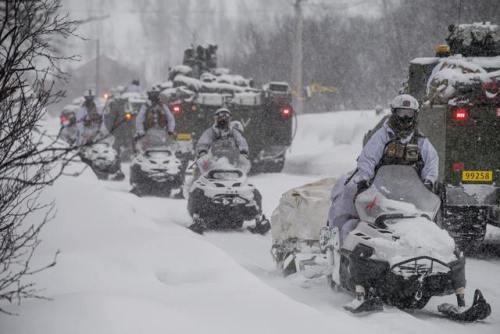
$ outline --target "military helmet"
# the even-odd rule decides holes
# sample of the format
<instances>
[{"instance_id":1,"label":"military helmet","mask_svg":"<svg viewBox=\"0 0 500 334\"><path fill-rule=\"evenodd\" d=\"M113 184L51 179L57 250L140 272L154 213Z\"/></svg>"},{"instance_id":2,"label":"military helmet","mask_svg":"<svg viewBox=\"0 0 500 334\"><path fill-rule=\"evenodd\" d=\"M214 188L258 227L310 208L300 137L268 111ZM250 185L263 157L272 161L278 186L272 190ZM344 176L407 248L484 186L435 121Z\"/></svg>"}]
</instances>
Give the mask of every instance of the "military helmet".
<instances>
[{"instance_id":1,"label":"military helmet","mask_svg":"<svg viewBox=\"0 0 500 334\"><path fill-rule=\"evenodd\" d=\"M224 107L217 109L214 114L215 121L215 125L217 128L224 129L228 129L229 127L231 116L231 111L228 109Z\"/></svg>"},{"instance_id":2,"label":"military helmet","mask_svg":"<svg viewBox=\"0 0 500 334\"><path fill-rule=\"evenodd\" d=\"M419 107L418 101L412 96L408 94L402 94L395 97L392 101L390 105L392 114L390 120L389 124L393 130L397 133L404 135L408 134L415 128L416 124L417 115Z\"/></svg>"}]
</instances>

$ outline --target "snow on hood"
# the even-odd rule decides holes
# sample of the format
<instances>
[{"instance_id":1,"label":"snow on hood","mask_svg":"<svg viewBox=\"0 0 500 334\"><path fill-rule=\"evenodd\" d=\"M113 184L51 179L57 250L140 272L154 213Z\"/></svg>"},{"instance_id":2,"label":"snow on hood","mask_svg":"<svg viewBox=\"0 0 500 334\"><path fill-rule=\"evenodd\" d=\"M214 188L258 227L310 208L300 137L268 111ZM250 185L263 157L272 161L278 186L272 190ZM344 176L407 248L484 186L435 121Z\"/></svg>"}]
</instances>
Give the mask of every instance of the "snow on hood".
<instances>
[{"instance_id":1,"label":"snow on hood","mask_svg":"<svg viewBox=\"0 0 500 334\"><path fill-rule=\"evenodd\" d=\"M453 240L445 230L440 228L432 221L423 217L416 217L398 220L394 223L387 223L388 227L399 239L393 240L378 238L372 238L370 244L376 250L373 256L376 259L388 261L392 265L413 257L426 256L438 259L446 263L450 262L456 259L454 253L455 245Z\"/></svg>"}]
</instances>

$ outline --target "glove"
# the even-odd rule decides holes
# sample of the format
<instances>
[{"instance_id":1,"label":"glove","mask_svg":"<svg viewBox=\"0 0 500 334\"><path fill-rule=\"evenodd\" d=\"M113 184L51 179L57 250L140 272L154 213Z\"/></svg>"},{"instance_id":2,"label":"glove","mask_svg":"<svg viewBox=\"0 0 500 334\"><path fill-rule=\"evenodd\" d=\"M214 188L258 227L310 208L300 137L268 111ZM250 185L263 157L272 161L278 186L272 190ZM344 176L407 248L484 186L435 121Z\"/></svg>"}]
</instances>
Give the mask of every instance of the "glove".
<instances>
[{"instance_id":1,"label":"glove","mask_svg":"<svg viewBox=\"0 0 500 334\"><path fill-rule=\"evenodd\" d=\"M244 150L241 150L240 152L240 156L241 155L246 158L248 159L248 151Z\"/></svg>"},{"instance_id":2,"label":"glove","mask_svg":"<svg viewBox=\"0 0 500 334\"><path fill-rule=\"evenodd\" d=\"M176 136L176 132L174 131L167 131L168 135L171 137L175 137Z\"/></svg>"},{"instance_id":3,"label":"glove","mask_svg":"<svg viewBox=\"0 0 500 334\"><path fill-rule=\"evenodd\" d=\"M142 132L138 132L134 135L134 139L137 140L139 139L145 135L146 134Z\"/></svg>"},{"instance_id":4,"label":"glove","mask_svg":"<svg viewBox=\"0 0 500 334\"><path fill-rule=\"evenodd\" d=\"M424 186L429 190L429 191L434 192L434 185L432 181L426 179L426 180L423 181Z\"/></svg>"},{"instance_id":5,"label":"glove","mask_svg":"<svg viewBox=\"0 0 500 334\"><path fill-rule=\"evenodd\" d=\"M207 154L207 151L203 150L202 150L198 152L198 158L199 158Z\"/></svg>"},{"instance_id":6,"label":"glove","mask_svg":"<svg viewBox=\"0 0 500 334\"><path fill-rule=\"evenodd\" d=\"M356 194L358 195L368 189L370 185L368 181L366 180L361 180L361 181L357 183L357 192Z\"/></svg>"}]
</instances>

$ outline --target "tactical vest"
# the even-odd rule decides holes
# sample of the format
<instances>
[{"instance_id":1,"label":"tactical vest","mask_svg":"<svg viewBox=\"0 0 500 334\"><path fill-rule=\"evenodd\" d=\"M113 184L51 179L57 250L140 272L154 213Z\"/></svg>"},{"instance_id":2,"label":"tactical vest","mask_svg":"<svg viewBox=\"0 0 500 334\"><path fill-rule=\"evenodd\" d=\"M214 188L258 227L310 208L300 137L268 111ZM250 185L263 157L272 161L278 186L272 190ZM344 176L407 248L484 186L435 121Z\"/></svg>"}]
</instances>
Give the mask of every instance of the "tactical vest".
<instances>
[{"instance_id":1,"label":"tactical vest","mask_svg":"<svg viewBox=\"0 0 500 334\"><path fill-rule=\"evenodd\" d=\"M154 127L165 128L167 127L167 121L166 116L162 107L160 104L156 104L149 107L146 112L145 123L145 130L147 130Z\"/></svg>"},{"instance_id":2,"label":"tactical vest","mask_svg":"<svg viewBox=\"0 0 500 334\"><path fill-rule=\"evenodd\" d=\"M384 149L384 153L377 167L377 169L384 165L409 165L415 167L419 175L421 174L424 164L418 143L419 138L426 138L416 130L409 143L402 143L400 138L391 134L393 138L387 143Z\"/></svg>"},{"instance_id":3,"label":"tactical vest","mask_svg":"<svg viewBox=\"0 0 500 334\"><path fill-rule=\"evenodd\" d=\"M230 139L234 141L235 141L232 128L227 130L228 131L223 131L219 129L215 128L213 128L214 134L214 139L219 140L225 140Z\"/></svg>"},{"instance_id":4,"label":"tactical vest","mask_svg":"<svg viewBox=\"0 0 500 334\"><path fill-rule=\"evenodd\" d=\"M94 104L89 108L87 108L87 114L84 120L84 126L90 128L100 128L100 127L102 123L102 115L100 115L97 111L95 104Z\"/></svg>"},{"instance_id":5,"label":"tactical vest","mask_svg":"<svg viewBox=\"0 0 500 334\"><path fill-rule=\"evenodd\" d=\"M239 150L237 146L236 141L232 133L232 130L222 132L215 129L213 129L214 133L214 140L212 144L211 149L212 154L216 157L226 157L229 161L229 162L233 164L237 162L239 158Z\"/></svg>"}]
</instances>

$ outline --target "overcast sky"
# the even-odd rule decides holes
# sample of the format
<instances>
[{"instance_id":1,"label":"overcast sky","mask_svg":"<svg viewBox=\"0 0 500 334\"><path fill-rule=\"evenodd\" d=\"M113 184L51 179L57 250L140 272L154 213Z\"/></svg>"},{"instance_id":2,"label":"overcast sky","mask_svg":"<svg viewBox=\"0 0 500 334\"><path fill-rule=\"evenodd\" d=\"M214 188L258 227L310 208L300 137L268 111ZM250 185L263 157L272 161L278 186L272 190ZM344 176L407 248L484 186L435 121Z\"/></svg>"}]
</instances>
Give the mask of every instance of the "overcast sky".
<instances>
[{"instance_id":1,"label":"overcast sky","mask_svg":"<svg viewBox=\"0 0 500 334\"><path fill-rule=\"evenodd\" d=\"M96 51L96 38L100 43L100 52L127 65L144 69L148 78L153 81L162 79L156 75L158 71L157 67L151 66L151 62L167 62L169 66L177 64L182 60L183 50L193 42L200 44L214 43L219 44L219 56L223 63L225 53L231 52L231 45L227 41L227 36L221 36L208 27L200 26L199 22L203 20L204 16L223 15L235 24L239 23L250 22L256 23L261 29L272 29L273 17L293 15L293 4L294 0L190 0L191 5L189 22L184 24L191 37L186 40L178 41L172 41L168 51L158 56L157 46L148 37L145 33L141 23L141 16L156 15L158 8L151 8L147 5L148 1L144 1L144 7L139 0L63 0L63 10L69 13L74 19L83 19L98 16L109 15L108 18L83 24L77 32L88 39L87 41L76 40L72 42L68 51L81 54L83 63L95 57ZM312 17L330 12L343 13L343 15L363 15L374 16L378 15L381 1L365 0L306 0L303 7L305 16ZM200 4L209 1L213 10L209 12L199 9ZM184 0L165 0L166 8L168 12L168 4ZM233 33L234 26L228 26L227 34Z\"/></svg>"}]
</instances>

